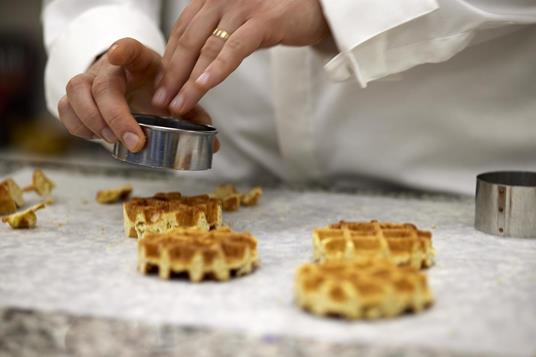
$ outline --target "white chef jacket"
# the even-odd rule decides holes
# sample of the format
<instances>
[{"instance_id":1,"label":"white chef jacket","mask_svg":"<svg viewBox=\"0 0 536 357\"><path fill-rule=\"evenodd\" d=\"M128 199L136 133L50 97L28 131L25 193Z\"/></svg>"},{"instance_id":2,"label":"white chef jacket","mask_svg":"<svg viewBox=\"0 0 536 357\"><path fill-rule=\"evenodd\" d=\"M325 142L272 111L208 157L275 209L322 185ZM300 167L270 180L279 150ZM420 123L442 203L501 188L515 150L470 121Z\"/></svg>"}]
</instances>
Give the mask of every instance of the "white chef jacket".
<instances>
[{"instance_id":1,"label":"white chef jacket","mask_svg":"<svg viewBox=\"0 0 536 357\"><path fill-rule=\"evenodd\" d=\"M206 95L201 104L212 114L223 147L214 159L214 168L203 176L228 181L278 179L290 182L323 184L329 186L359 187L399 185L420 189L473 193L476 173L492 170L536 170L536 0L320 0L332 31L335 45L296 48L280 47L255 52L224 82ZM69 79L86 70L95 57L119 38L133 37L162 54L166 44L159 25L168 31L187 1L123 0L45 0L43 12L45 44L49 55L45 75L47 104L53 113Z\"/></svg>"}]
</instances>

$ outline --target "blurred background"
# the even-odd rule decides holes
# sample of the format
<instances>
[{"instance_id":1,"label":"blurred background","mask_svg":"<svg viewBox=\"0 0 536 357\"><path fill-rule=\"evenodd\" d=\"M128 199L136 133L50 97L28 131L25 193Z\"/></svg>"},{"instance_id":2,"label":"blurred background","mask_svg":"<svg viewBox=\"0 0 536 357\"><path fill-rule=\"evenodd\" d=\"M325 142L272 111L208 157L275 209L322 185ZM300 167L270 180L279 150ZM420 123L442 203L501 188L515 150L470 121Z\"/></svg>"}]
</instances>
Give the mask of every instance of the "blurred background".
<instances>
[{"instance_id":1,"label":"blurred background","mask_svg":"<svg viewBox=\"0 0 536 357\"><path fill-rule=\"evenodd\" d=\"M103 149L98 146L70 136L60 124L46 109L44 97L43 78L46 56L42 38L42 30L40 16L42 0L0 0L0 156L9 158L26 157L58 159L76 156L97 155L104 155Z\"/></svg>"}]
</instances>

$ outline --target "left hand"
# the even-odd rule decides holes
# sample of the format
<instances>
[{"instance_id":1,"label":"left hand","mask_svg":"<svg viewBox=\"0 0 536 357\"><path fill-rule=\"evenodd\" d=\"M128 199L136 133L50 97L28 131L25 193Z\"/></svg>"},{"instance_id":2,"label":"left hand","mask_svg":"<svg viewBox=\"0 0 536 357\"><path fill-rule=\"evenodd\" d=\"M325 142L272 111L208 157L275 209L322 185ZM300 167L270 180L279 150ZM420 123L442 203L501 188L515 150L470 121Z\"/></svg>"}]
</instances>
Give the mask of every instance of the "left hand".
<instances>
[{"instance_id":1,"label":"left hand","mask_svg":"<svg viewBox=\"0 0 536 357\"><path fill-rule=\"evenodd\" d=\"M318 44L330 35L329 27L323 14L319 0L192 0L180 15L171 34L163 59L164 69L161 73L161 78L156 84L157 90L153 98L153 105L163 108L168 107L173 114L179 115L191 110L206 92L220 83L232 73L244 59L256 50L281 44L293 46L305 46ZM212 35L215 29L221 29L230 36L226 39Z\"/></svg>"}]
</instances>

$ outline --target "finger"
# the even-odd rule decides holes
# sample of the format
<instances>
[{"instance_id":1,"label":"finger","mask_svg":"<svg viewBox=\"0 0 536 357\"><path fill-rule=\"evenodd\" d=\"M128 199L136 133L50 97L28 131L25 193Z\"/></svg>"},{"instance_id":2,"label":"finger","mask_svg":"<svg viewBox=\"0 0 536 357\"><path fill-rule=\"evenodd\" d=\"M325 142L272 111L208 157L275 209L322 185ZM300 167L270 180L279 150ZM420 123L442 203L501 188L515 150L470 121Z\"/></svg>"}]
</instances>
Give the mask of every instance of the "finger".
<instances>
[{"instance_id":1,"label":"finger","mask_svg":"<svg viewBox=\"0 0 536 357\"><path fill-rule=\"evenodd\" d=\"M93 80L92 76L85 74L81 74L74 77L68 82L66 89L68 101L72 109L80 121L98 137L105 139L108 143L115 143L117 140L115 136L102 117L93 99L91 91L91 87Z\"/></svg>"},{"instance_id":2,"label":"finger","mask_svg":"<svg viewBox=\"0 0 536 357\"><path fill-rule=\"evenodd\" d=\"M229 38L222 38L212 32L201 50L198 60L190 77L197 78L206 68L219 54L223 48L227 40L229 40L232 34L234 33L247 22L242 13L226 13L216 28L221 32L224 32Z\"/></svg>"},{"instance_id":3,"label":"finger","mask_svg":"<svg viewBox=\"0 0 536 357\"><path fill-rule=\"evenodd\" d=\"M263 26L253 21L248 21L235 32L230 37L225 43L224 47L216 58L207 68L194 82L205 91L215 86L220 83L226 78L239 66L242 61L256 50L262 47L264 35Z\"/></svg>"},{"instance_id":4,"label":"finger","mask_svg":"<svg viewBox=\"0 0 536 357\"><path fill-rule=\"evenodd\" d=\"M200 106L195 106L194 108L183 115L182 114L182 118L192 122L204 125L208 125L212 124L212 120L209 114ZM213 151L215 152L219 151L220 147L220 142L216 136L213 142Z\"/></svg>"},{"instance_id":5,"label":"finger","mask_svg":"<svg viewBox=\"0 0 536 357\"><path fill-rule=\"evenodd\" d=\"M211 35L207 40L202 48L198 59L188 81L185 85L187 89L192 86L190 82L194 82L217 57L224 46L226 40L213 35ZM231 16L225 16L220 23L217 28L231 34L239 28L244 23L239 17ZM170 110L174 113L178 113L181 111L181 107L184 102L184 98L179 94L170 102ZM194 87L192 89L186 90L186 96L193 97L201 97L202 93ZM189 95L189 91L193 92Z\"/></svg>"},{"instance_id":6,"label":"finger","mask_svg":"<svg viewBox=\"0 0 536 357\"><path fill-rule=\"evenodd\" d=\"M92 131L87 128L77 116L73 110L66 96L63 96L58 103L58 110L60 119L63 124L66 128L71 134L88 140L93 139L94 135Z\"/></svg>"},{"instance_id":7,"label":"finger","mask_svg":"<svg viewBox=\"0 0 536 357\"><path fill-rule=\"evenodd\" d=\"M214 36L210 36L201 50L200 55L189 78L197 78L219 54L223 48L225 43L225 40ZM228 26L224 27L222 26L217 28L224 29L222 28L229 29L228 32L231 33L240 26Z\"/></svg>"},{"instance_id":8,"label":"finger","mask_svg":"<svg viewBox=\"0 0 536 357\"><path fill-rule=\"evenodd\" d=\"M135 76L141 73L146 78L149 76L154 76L161 66L161 57L154 51L145 46L137 40L130 38L125 38L115 42L107 53L108 59L111 64L125 68L129 73Z\"/></svg>"},{"instance_id":9,"label":"finger","mask_svg":"<svg viewBox=\"0 0 536 357\"><path fill-rule=\"evenodd\" d=\"M175 51L179 38L183 35L184 31L189 25L194 16L198 13L204 3L201 1L192 1L187 5L181 13L172 30L166 46L165 52L163 58L163 63L166 64L170 61L172 56Z\"/></svg>"},{"instance_id":10,"label":"finger","mask_svg":"<svg viewBox=\"0 0 536 357\"><path fill-rule=\"evenodd\" d=\"M177 97L174 101L174 107L169 109L174 113L181 114L193 108L207 91L223 81L226 78L239 66L243 59L248 56L257 49L261 47L263 38L262 29L252 21L248 21L229 37L219 54L197 78L193 78L186 83Z\"/></svg>"},{"instance_id":11,"label":"finger","mask_svg":"<svg viewBox=\"0 0 536 357\"><path fill-rule=\"evenodd\" d=\"M220 17L217 7L209 8L205 7L196 14L183 34L179 39L175 50L170 61L164 69L164 75L153 98L153 104L158 107L162 108L168 106L170 101L178 92L188 78L192 70L199 55L200 50L212 32L219 21Z\"/></svg>"},{"instance_id":12,"label":"finger","mask_svg":"<svg viewBox=\"0 0 536 357\"><path fill-rule=\"evenodd\" d=\"M219 151L221 147L221 144L218 138L216 136L213 141L213 152L215 153Z\"/></svg>"},{"instance_id":13,"label":"finger","mask_svg":"<svg viewBox=\"0 0 536 357\"><path fill-rule=\"evenodd\" d=\"M103 68L98 76L94 80L92 88L92 93L99 110L107 124L112 130L115 136L120 139L130 152L136 152L141 150L145 143L145 137L141 129L131 114L125 97L126 87L126 79L122 67L110 65Z\"/></svg>"}]
</instances>

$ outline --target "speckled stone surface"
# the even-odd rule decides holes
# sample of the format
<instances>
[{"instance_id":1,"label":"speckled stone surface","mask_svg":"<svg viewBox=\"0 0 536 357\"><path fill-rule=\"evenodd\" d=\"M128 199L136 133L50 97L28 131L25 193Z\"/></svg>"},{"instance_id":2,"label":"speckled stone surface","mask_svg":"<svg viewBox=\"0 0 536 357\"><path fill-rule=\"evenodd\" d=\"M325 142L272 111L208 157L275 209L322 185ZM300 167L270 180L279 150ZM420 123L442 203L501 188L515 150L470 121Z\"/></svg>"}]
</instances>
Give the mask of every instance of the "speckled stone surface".
<instances>
[{"instance_id":1,"label":"speckled stone surface","mask_svg":"<svg viewBox=\"0 0 536 357\"><path fill-rule=\"evenodd\" d=\"M91 176L48 169L48 174L58 182L57 204L39 213L39 227L32 231L15 232L2 225L0 230L0 354L35 338L63 353L71 353L54 339L65 330L73 330L69 346L77 354L86 354L98 344L122 354L138 345L140 355L154 352L143 348L153 336L169 332L180 341L162 353L173 354L185 351L184 346L202 352L193 355L232 355L241 351L248 355L271 355L292 354L314 356L352 354L395 355L399 353L444 355L461 354L534 355L536 351L536 258L536 240L502 239L481 234L472 228L473 208L472 198L421 197L354 194L304 190L268 189L259 207L244 210L226 216L226 222L237 229L248 229L259 238L262 267L252 275L224 284L211 282L195 285L182 280L162 281L155 277L145 277L136 272L135 241L123 237L120 206L100 206L93 202L96 190L128 181L134 184L136 193L143 195L161 191L179 190L191 194L207 191L212 187L202 182L177 179L146 179L99 175ZM293 305L292 280L296 267L311 258L311 228L344 218L357 220L375 218L393 221L410 221L433 231L438 263L427 272L437 303L428 311L419 315L378 322L352 322L316 318L301 311ZM12 175L23 184L30 179L30 169ZM99 351L106 355L121 355Z\"/></svg>"},{"instance_id":2,"label":"speckled stone surface","mask_svg":"<svg viewBox=\"0 0 536 357\"><path fill-rule=\"evenodd\" d=\"M256 336L224 330L161 324L148 324L139 322L90 317L83 317L54 312L47 313L14 309L0 310L0 355L47 356L100 356L127 357L150 356L224 357L239 356L278 357L282 356L325 357L329 356L346 357L410 357L433 356L437 357L476 356L486 356L482 354L473 354L409 346L390 346L350 343L345 344L277 335Z\"/></svg>"}]
</instances>

